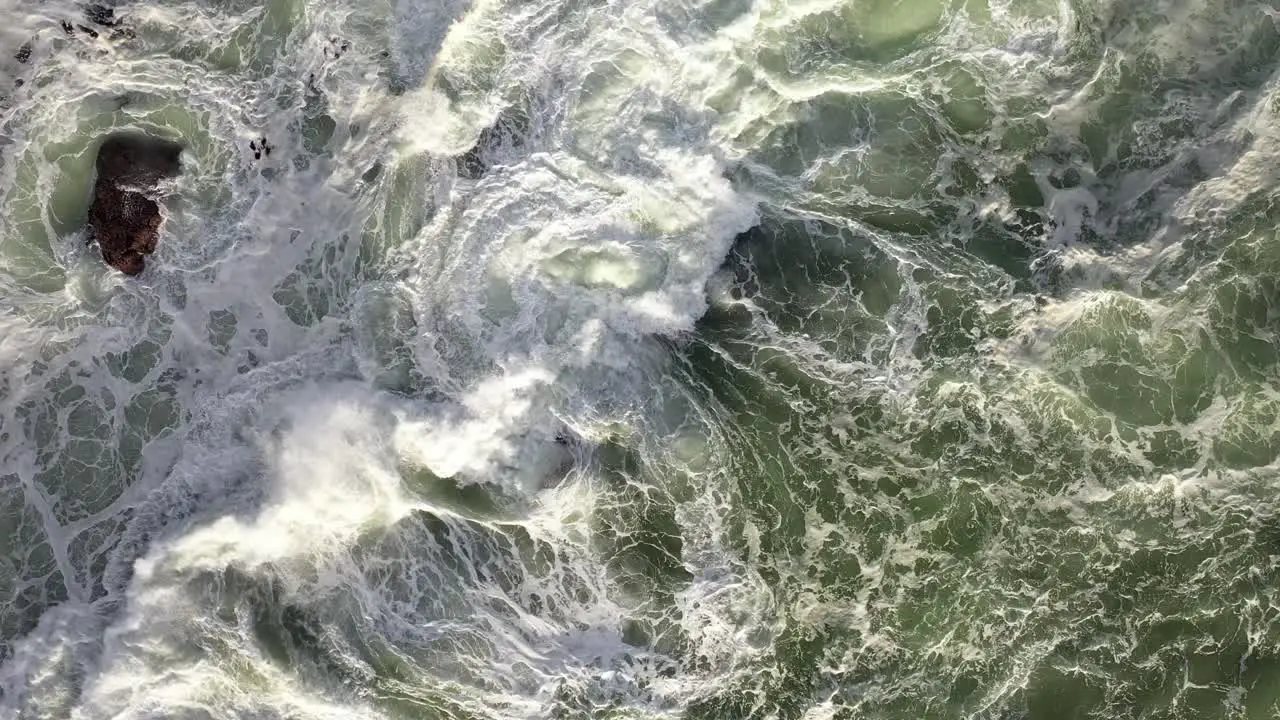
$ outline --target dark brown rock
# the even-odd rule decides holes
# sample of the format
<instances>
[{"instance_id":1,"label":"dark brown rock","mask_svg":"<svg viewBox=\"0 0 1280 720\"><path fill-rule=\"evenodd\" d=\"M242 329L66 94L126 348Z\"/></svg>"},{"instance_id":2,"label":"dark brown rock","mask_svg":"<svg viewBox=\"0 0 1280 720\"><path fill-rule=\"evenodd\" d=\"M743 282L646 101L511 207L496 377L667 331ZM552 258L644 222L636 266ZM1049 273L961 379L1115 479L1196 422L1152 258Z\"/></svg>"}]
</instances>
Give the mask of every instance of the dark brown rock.
<instances>
[{"instance_id":1,"label":"dark brown rock","mask_svg":"<svg viewBox=\"0 0 1280 720\"><path fill-rule=\"evenodd\" d=\"M138 275L145 266L144 257L154 252L163 218L158 201L158 185L163 179L175 176L180 172L181 145L174 142L137 133L119 133L108 137L99 149L96 161L97 176L89 217L90 235L98 244L105 262L128 275Z\"/></svg>"}]
</instances>

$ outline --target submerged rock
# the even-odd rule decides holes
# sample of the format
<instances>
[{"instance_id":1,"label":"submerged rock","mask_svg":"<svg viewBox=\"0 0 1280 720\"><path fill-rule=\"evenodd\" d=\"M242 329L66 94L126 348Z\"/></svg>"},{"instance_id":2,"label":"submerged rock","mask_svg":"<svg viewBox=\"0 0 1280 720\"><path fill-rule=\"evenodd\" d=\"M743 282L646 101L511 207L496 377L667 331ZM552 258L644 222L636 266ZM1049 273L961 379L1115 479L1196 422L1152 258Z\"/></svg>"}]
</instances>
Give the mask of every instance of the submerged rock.
<instances>
[{"instance_id":1,"label":"submerged rock","mask_svg":"<svg viewBox=\"0 0 1280 720\"><path fill-rule=\"evenodd\" d=\"M509 109L502 112L493 124L482 131L475 145L457 160L458 174L462 177L475 180L486 174L502 155L521 148L525 143L530 132L530 120L525 114L515 109Z\"/></svg>"},{"instance_id":2,"label":"submerged rock","mask_svg":"<svg viewBox=\"0 0 1280 720\"><path fill-rule=\"evenodd\" d=\"M98 243L104 261L127 275L137 275L143 271L145 256L154 252L163 218L157 199L159 181L179 174L181 145L171 141L136 133L120 133L108 137L99 149L96 161L97 177L94 188L94 196L89 212L90 237Z\"/></svg>"},{"instance_id":3,"label":"submerged rock","mask_svg":"<svg viewBox=\"0 0 1280 720\"><path fill-rule=\"evenodd\" d=\"M118 24L118 20L115 16L114 8L95 3L85 7L84 12L86 19L96 24L107 27L113 27Z\"/></svg>"}]
</instances>

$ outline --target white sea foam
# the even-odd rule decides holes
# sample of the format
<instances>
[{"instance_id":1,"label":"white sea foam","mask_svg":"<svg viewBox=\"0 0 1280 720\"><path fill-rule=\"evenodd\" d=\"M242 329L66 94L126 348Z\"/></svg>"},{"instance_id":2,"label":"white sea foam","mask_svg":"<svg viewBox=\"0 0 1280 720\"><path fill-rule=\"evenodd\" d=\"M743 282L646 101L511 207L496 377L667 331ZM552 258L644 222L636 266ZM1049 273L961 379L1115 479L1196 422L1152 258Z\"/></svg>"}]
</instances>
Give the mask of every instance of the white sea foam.
<instances>
[{"instance_id":1,"label":"white sea foam","mask_svg":"<svg viewBox=\"0 0 1280 720\"><path fill-rule=\"evenodd\" d=\"M275 600L389 635L408 632L433 657L431 638L456 649L441 678L482 679L459 703L503 702L532 717L564 688L661 707L669 700L647 700L621 637L624 616L586 537L596 495L581 475L565 479L564 427L624 419L644 407L651 337L686 332L705 309L704 286L737 234L755 222L754 202L734 192L708 139L668 127L654 109L684 100L677 57L670 76L608 76L618 98L636 97L607 112L544 114L516 147L494 148L491 171L474 182L455 177L449 164L419 158L463 153L509 96L539 106L585 107L599 58L640 48L624 29L577 56L570 23L548 36L517 33L509 51L540 59L537 66L502 65L496 85L447 98L438 83L485 44L529 20L499 17L487 3L423 13L421 3L400 3L391 14L275 4L216 17L189 5L203 37L170 35L177 6L120 7L138 23L138 40L117 45L42 37L35 74L72 73L25 108L29 147L67 141L88 158L87 136L118 124L169 128L189 143L166 238L144 277L122 283L44 222L25 237L33 261L78 278L53 291L63 307L97 301L110 309L116 328L85 327L63 338L71 349L51 361L85 390L113 433L142 423L142 461L107 505L66 523L46 514L44 531L70 583L89 559L68 553L79 534L126 513L97 591L85 583L74 600L47 612L3 668L6 708L89 717L353 717L374 713L367 701L318 672L282 669L255 640L250 620L259 590L236 590L237 576L275 589ZM522 505L518 532L455 516L401 476L406 465L459 484L496 485ZM360 258L359 242L386 212L409 214L425 203L422 225L385 247L384 258ZM24 181L17 151L5 155L17 201L35 207L68 180L44 165ZM3 350L7 369L31 368L38 321L10 315ZM499 554L525 534L555 551L556 560L544 577ZM5 455L27 487L40 482L43 462L15 437ZM390 185L399 165L427 170L426 198ZM153 98L102 102L96 119L66 112L94 91ZM7 402L7 418L46 381L28 375ZM357 262L394 280L352 289ZM641 14L623 14L644 43L659 37ZM21 16L49 27L68 4ZM265 134L274 152L254 160L246 143ZM416 382L431 393L426 401L390 394ZM378 58L379 28L392 28L389 58ZM729 573L705 594L719 598L736 583ZM350 668L368 667L355 651L334 650ZM570 149L618 147L613 160ZM96 358L121 352L114 376ZM388 92L386 77L409 88L403 95ZM375 162L384 167L370 186L366 172ZM555 612L533 612L534 596ZM198 71L208 62L228 74ZM92 366L100 381L75 371Z\"/></svg>"},{"instance_id":2,"label":"white sea foam","mask_svg":"<svg viewBox=\"0 0 1280 720\"><path fill-rule=\"evenodd\" d=\"M1114 541L1104 562L1142 547L1125 508L1176 506L1178 529L1191 534L1197 497L1232 505L1275 466L1248 456L1226 469L1207 468L1220 445L1273 429L1275 397L1262 382L1187 400L1198 373L1226 378L1197 339L1221 331L1195 302L1142 294L1155 269L1177 264L1185 232L1233 214L1274 181L1271 85L1173 105L1211 140L1117 175L1093 134L1122 68L1141 51L1206 83L1226 71L1210 51L1222 43L1207 3L1173 3L1181 21L1139 45L1120 5L787 2L431 2L150 2L118 6L138 31L132 40L63 32L60 21L84 22L73 2L0 3L0 259L0 545L1 626L0 715L22 717L378 717L403 713L533 718L577 712L679 718L689 709L821 719L876 710L888 687L900 707L1012 712L1063 637L1054 622L1076 604L1093 612L1107 578L1061 599L1095 564L1060 577L1038 557L1047 542ZM159 253L136 280L106 271L81 229L97 136L124 126L179 136L187 145ZM1155 138L1159 119L1141 107L1143 125L1107 130L1135 142ZM1155 457L1168 435L1191 442L1193 462ZM1086 372L1132 368L1157 357L1103 392ZM734 239L757 222L767 202L769 243ZM1108 247L1132 213L1155 221ZM1055 297L1032 296L1051 271L1062 271ZM1210 180L1177 184L1191 157ZM248 143L267 136L273 152L255 159ZM30 39L28 63L12 57Z\"/></svg>"}]
</instances>

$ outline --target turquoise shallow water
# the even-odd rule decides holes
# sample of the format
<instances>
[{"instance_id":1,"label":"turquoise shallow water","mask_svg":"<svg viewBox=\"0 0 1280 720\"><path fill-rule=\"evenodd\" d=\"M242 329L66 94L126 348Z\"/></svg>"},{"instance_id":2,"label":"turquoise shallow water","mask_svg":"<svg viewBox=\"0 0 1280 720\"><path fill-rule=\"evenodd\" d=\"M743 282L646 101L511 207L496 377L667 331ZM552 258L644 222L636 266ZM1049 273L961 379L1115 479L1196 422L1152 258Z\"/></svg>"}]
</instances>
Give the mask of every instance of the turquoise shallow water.
<instances>
[{"instance_id":1,"label":"turquoise shallow water","mask_svg":"<svg viewBox=\"0 0 1280 720\"><path fill-rule=\"evenodd\" d=\"M63 33L75 4L0 2L0 292L0 718L796 718L1268 718L1280 713L1280 652L1274 584L1280 545L1280 405L1276 319L1279 10L1256 1L996 2L421 0L344 4L310 1L157 0L116 5L130 35ZM96 144L122 127L174 137L186 146L159 252L136 280L106 270L83 234ZM266 135L275 149L256 161L247 143Z\"/></svg>"}]
</instances>

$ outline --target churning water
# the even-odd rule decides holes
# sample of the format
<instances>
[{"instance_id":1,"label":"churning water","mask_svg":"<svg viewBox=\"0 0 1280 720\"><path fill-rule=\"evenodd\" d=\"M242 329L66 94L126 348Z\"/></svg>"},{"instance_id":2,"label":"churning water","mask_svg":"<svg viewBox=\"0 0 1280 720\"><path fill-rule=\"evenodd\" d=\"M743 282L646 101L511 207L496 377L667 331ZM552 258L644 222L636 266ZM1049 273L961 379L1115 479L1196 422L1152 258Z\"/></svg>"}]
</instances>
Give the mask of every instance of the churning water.
<instances>
[{"instance_id":1,"label":"churning water","mask_svg":"<svg viewBox=\"0 0 1280 720\"><path fill-rule=\"evenodd\" d=\"M1280 712L1280 11L1252 0L144 0L116 6L132 33L84 33L83 8L65 0L0 0L0 718L691 718L1265 718ZM186 147L159 251L136 280L105 268L84 232L97 143L124 127L177 139ZM255 160L248 142L266 136L274 151Z\"/></svg>"}]
</instances>

